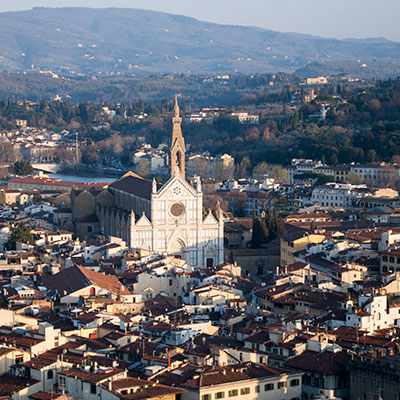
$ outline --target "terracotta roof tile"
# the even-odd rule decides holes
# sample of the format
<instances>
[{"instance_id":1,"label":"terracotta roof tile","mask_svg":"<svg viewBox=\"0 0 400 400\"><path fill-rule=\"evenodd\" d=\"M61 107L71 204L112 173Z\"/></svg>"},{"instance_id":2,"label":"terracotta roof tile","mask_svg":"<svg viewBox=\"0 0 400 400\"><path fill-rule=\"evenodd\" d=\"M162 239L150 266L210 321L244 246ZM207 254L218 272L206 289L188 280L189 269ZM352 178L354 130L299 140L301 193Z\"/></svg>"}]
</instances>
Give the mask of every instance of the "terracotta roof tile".
<instances>
[{"instance_id":1,"label":"terracotta roof tile","mask_svg":"<svg viewBox=\"0 0 400 400\"><path fill-rule=\"evenodd\" d=\"M200 373L187 382L183 384L183 387L194 387L196 388L224 384L252 379L259 379L276 376L283 374L298 373L287 368L283 368L269 365L259 364L249 362L249 363L236 364L231 366L220 367L216 367L210 370Z\"/></svg>"},{"instance_id":2,"label":"terracotta roof tile","mask_svg":"<svg viewBox=\"0 0 400 400\"><path fill-rule=\"evenodd\" d=\"M340 352L336 353L328 351L321 352L309 351L305 351L300 355L295 357L288 360L285 365L292 368L320 373L324 373L329 375L342 374L346 369L348 359L348 355L344 352Z\"/></svg>"},{"instance_id":3,"label":"terracotta roof tile","mask_svg":"<svg viewBox=\"0 0 400 400\"><path fill-rule=\"evenodd\" d=\"M129 295L130 293L128 289L118 280L118 278L112 275L107 275L79 266L72 266L54 275L46 277L44 282L45 286L52 289L56 289L61 296L67 295L90 285L94 284L102 288L107 290L116 295Z\"/></svg>"}]
</instances>

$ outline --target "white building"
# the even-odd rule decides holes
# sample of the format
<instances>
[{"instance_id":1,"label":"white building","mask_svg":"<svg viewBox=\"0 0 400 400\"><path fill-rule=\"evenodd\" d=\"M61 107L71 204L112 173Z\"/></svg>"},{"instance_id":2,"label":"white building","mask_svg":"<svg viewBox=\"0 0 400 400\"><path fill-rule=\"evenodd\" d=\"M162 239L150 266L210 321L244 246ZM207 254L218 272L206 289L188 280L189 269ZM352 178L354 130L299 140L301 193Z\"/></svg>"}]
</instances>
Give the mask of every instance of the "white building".
<instances>
[{"instance_id":1,"label":"white building","mask_svg":"<svg viewBox=\"0 0 400 400\"><path fill-rule=\"evenodd\" d=\"M359 307L362 309L353 309L349 310L346 316L346 326L357 327L362 330L371 333L377 330L393 327L399 327L400 323L400 305L390 306L387 295L377 295L373 296L369 295L370 296L359 296Z\"/></svg>"},{"instance_id":2,"label":"white building","mask_svg":"<svg viewBox=\"0 0 400 400\"><path fill-rule=\"evenodd\" d=\"M182 394L182 400L210 400L236 397L242 400L265 399L280 399L301 399L302 379L303 372L300 372L279 367L252 363L245 363L220 367L217 371L213 370L199 373L181 386L188 391Z\"/></svg>"},{"instance_id":3,"label":"white building","mask_svg":"<svg viewBox=\"0 0 400 400\"><path fill-rule=\"evenodd\" d=\"M312 201L314 204L317 203L322 206L329 207L339 207L344 208L352 206L353 202L356 198L361 197L361 189L366 189L366 185L356 185L346 184L332 183L328 183L328 184L315 187L312 193Z\"/></svg>"},{"instance_id":4,"label":"white building","mask_svg":"<svg viewBox=\"0 0 400 400\"><path fill-rule=\"evenodd\" d=\"M306 78L306 84L309 85L323 84L327 84L328 82L328 78L323 76L318 76L320 77L314 77Z\"/></svg>"},{"instance_id":5,"label":"white building","mask_svg":"<svg viewBox=\"0 0 400 400\"><path fill-rule=\"evenodd\" d=\"M359 175L363 179L361 180L369 182L373 185L378 187L381 185L389 186L387 185L394 185L399 179L399 169L397 165L381 162L383 163L359 164L354 164L350 165L350 171Z\"/></svg>"},{"instance_id":6,"label":"white building","mask_svg":"<svg viewBox=\"0 0 400 400\"><path fill-rule=\"evenodd\" d=\"M179 256L192 265L199 267L206 266L210 267L222 263L224 259L223 246L224 228L223 213L219 207L215 212L208 210L203 215L203 195L200 178L195 177L192 184L185 179L185 146L181 128L181 119L179 115L179 107L176 99L173 123L173 129L170 153L170 178L162 187L155 182L148 181L131 172L127 174L109 186L109 205L104 204L97 207L97 214L104 234L123 238L128 243L130 248L145 251Z\"/></svg>"},{"instance_id":7,"label":"white building","mask_svg":"<svg viewBox=\"0 0 400 400\"><path fill-rule=\"evenodd\" d=\"M193 281L192 277L193 267L189 266L184 260L177 259L173 257L167 257L160 260L153 266L149 265L149 267L137 275L137 282L132 285L132 291L135 293L141 293L144 301L154 298L157 294L163 294L175 298L181 296L197 283L197 279Z\"/></svg>"},{"instance_id":8,"label":"white building","mask_svg":"<svg viewBox=\"0 0 400 400\"><path fill-rule=\"evenodd\" d=\"M291 164L287 169L289 176L290 182L292 185L295 181L294 175L299 175L311 173L328 175L329 176L334 176L334 169L324 164L320 161L316 161L309 159L292 159Z\"/></svg>"},{"instance_id":9,"label":"white building","mask_svg":"<svg viewBox=\"0 0 400 400\"><path fill-rule=\"evenodd\" d=\"M236 118L238 119L240 123L245 124L245 123L252 124L257 124L259 121L259 116L257 115L248 114L248 112L242 111L235 111L231 113L231 117Z\"/></svg>"}]
</instances>

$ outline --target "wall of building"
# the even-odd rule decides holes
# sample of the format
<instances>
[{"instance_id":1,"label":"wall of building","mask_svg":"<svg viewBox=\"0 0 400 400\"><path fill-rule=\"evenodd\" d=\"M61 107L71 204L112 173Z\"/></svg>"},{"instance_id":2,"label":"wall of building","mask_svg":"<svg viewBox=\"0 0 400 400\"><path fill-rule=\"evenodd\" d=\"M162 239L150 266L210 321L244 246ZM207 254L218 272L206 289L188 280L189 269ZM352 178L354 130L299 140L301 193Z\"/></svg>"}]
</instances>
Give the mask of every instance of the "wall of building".
<instances>
[{"instance_id":1,"label":"wall of building","mask_svg":"<svg viewBox=\"0 0 400 400\"><path fill-rule=\"evenodd\" d=\"M326 239L324 235L310 234L301 238L288 242L283 238L281 238L280 245L281 243L280 264L282 266L284 266L292 264L297 261L293 255L294 252L301 251L305 249L309 243L313 243L317 244L322 242Z\"/></svg>"},{"instance_id":2,"label":"wall of building","mask_svg":"<svg viewBox=\"0 0 400 400\"><path fill-rule=\"evenodd\" d=\"M386 361L382 359L364 361L360 358L352 361L349 366L350 374L350 399L376 399L380 397L385 400L398 400L398 395L400 392L400 372L398 363L392 363L390 359Z\"/></svg>"},{"instance_id":3,"label":"wall of building","mask_svg":"<svg viewBox=\"0 0 400 400\"><path fill-rule=\"evenodd\" d=\"M269 400L267 399L276 400L276 399L285 400L300 399L302 390L301 374L293 375L293 376L255 380L251 380L224 384L201 388L199 391L190 390L180 396L182 400L212 400L220 398L227 398L234 397L232 391L237 391L237 397L241 400L254 400L258 399ZM278 388L278 383L286 384L286 387ZM296 380L297 386L291 386L290 382ZM270 386L266 387L266 385L274 385L272 390L265 390L272 387ZM220 397L222 392L224 397Z\"/></svg>"}]
</instances>

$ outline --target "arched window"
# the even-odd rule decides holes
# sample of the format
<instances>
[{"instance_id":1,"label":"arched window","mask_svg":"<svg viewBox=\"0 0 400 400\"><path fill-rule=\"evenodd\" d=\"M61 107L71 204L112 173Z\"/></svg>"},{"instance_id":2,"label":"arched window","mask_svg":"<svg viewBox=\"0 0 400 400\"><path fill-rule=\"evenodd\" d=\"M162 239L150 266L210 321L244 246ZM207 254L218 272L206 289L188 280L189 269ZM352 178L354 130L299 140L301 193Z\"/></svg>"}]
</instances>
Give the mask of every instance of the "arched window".
<instances>
[{"instance_id":1,"label":"arched window","mask_svg":"<svg viewBox=\"0 0 400 400\"><path fill-rule=\"evenodd\" d=\"M53 370L49 370L47 373L47 379L53 379L54 375Z\"/></svg>"},{"instance_id":2,"label":"arched window","mask_svg":"<svg viewBox=\"0 0 400 400\"><path fill-rule=\"evenodd\" d=\"M179 171L182 171L182 155L180 151L177 151L176 154L176 166L178 167Z\"/></svg>"}]
</instances>

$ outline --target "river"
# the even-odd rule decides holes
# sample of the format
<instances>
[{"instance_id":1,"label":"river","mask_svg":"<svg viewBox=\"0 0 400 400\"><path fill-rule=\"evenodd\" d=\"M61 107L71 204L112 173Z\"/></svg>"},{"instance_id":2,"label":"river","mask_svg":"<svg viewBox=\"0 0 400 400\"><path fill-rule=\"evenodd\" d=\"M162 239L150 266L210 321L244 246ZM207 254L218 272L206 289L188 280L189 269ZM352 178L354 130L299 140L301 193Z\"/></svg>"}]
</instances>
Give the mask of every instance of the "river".
<instances>
[{"instance_id":1,"label":"river","mask_svg":"<svg viewBox=\"0 0 400 400\"><path fill-rule=\"evenodd\" d=\"M108 177L106 176L98 177L78 176L74 175L56 174L48 174L49 177L54 179L58 179L62 181L71 182L82 182L86 183L95 182L107 182L114 181L118 178L114 177Z\"/></svg>"}]
</instances>

